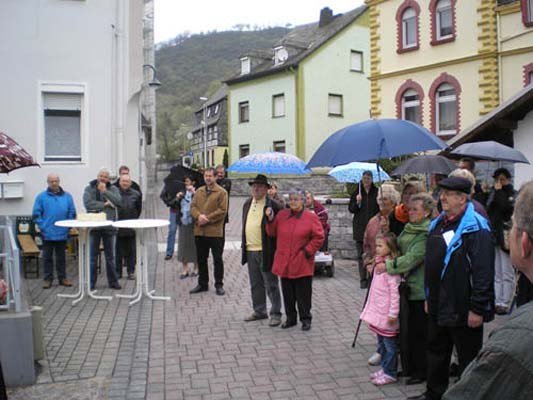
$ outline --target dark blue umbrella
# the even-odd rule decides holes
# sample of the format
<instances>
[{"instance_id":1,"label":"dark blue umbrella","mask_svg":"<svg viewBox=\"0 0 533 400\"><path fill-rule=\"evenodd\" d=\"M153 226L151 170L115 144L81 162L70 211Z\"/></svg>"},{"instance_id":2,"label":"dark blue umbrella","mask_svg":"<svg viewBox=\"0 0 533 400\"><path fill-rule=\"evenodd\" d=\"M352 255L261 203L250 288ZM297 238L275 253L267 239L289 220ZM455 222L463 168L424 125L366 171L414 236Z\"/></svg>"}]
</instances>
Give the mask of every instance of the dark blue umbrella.
<instances>
[{"instance_id":1,"label":"dark blue umbrella","mask_svg":"<svg viewBox=\"0 0 533 400\"><path fill-rule=\"evenodd\" d=\"M333 167L356 161L376 161L427 150L442 150L447 147L446 143L426 129L412 122L398 119L375 119L348 126L332 134L317 150L307 165L308 168L319 167Z\"/></svg>"}]
</instances>

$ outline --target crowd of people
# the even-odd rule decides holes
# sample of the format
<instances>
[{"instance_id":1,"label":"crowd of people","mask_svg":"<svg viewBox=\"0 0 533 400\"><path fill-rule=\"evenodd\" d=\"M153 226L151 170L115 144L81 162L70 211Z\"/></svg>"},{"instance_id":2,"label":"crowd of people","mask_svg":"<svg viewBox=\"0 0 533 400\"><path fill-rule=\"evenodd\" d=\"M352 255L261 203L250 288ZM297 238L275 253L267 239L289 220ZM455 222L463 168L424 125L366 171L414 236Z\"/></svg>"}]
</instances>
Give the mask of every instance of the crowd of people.
<instances>
[{"instance_id":1,"label":"crowd of people","mask_svg":"<svg viewBox=\"0 0 533 400\"><path fill-rule=\"evenodd\" d=\"M531 297L531 281L533 277L532 215L533 183L524 186L518 199L508 169L498 168L493 174L494 186L485 192L475 180L473 159L463 159L448 177L438 177L432 192L427 191L422 182L409 180L400 187L385 183L378 188L373 182L372 172L367 171L351 196L349 210L353 215L353 229L361 289L368 289L368 296L360 317L376 335L376 351L367 362L381 367L369 376L373 384L380 386L394 383L403 375L408 385L426 382L426 392L411 399L458 399L471 391L465 380L501 382L486 371L486 364L505 363L505 358L493 356L506 333L497 334L483 350L483 325L494 319L494 314L509 314L514 303L516 281L513 263L520 271L518 306L527 303ZM311 329L312 290L315 253L328 250L329 226L327 209L308 191L292 188L286 201L278 192L278 185L260 174L249 181L250 193L242 208L242 265L247 264L251 295L252 312L243 319L247 322L267 319L270 327L292 328L300 321L303 332ZM172 259L178 230L177 261L181 264L179 278L197 277L197 284L190 291L191 295L209 290L208 256L212 253L215 293L225 295L223 255L231 185L223 166L205 169L202 176L189 175L167 178L160 197L168 208L170 222L165 260ZM58 175L49 174L47 190L36 197L33 216L43 235L44 289L53 283L53 254L60 286L72 286L65 273L65 245L69 231L54 225L56 220L76 218L76 211L71 196L61 188ZM138 218L142 210L142 194L137 184L132 181L127 166L121 166L117 181L111 184L109 170L102 168L85 189L83 200L87 212L104 212L109 220ZM119 289L124 265L129 279L135 279L135 231L107 227L92 230L90 239L91 261L91 288L96 286L96 263L102 242L106 263L107 284L110 288ZM514 318L517 332L526 332L533 319L520 312ZM447 392L454 363L460 382ZM510 352L518 352L521 347L518 343ZM286 319L282 321L282 300Z\"/></svg>"}]
</instances>

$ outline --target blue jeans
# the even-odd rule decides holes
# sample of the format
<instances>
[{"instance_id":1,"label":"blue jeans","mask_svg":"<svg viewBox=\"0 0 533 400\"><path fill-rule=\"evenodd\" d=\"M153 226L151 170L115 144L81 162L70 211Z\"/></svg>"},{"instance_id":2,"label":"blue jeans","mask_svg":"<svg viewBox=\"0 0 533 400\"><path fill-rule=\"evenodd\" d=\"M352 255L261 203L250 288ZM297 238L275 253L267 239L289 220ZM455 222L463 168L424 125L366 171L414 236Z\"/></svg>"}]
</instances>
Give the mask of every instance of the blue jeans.
<instances>
[{"instance_id":1,"label":"blue jeans","mask_svg":"<svg viewBox=\"0 0 533 400\"><path fill-rule=\"evenodd\" d=\"M97 229L90 232L90 262L91 284L91 288L95 287L97 279L96 267L97 261L97 257L99 257L100 247L100 242L103 241L104 250L106 265L106 270L108 285L112 285L118 283L115 259L115 246L116 232L112 229Z\"/></svg>"},{"instance_id":2,"label":"blue jeans","mask_svg":"<svg viewBox=\"0 0 533 400\"><path fill-rule=\"evenodd\" d=\"M174 252L176 237L177 225L176 217L177 219L177 214L174 210L170 210L170 214L169 219L170 224L168 230L167 243L166 256L172 257L172 256Z\"/></svg>"},{"instance_id":3,"label":"blue jeans","mask_svg":"<svg viewBox=\"0 0 533 400\"><path fill-rule=\"evenodd\" d=\"M378 341L378 352L381 356L381 366L385 374L386 374L396 379L397 373L397 364L398 346L397 337L388 337L377 335Z\"/></svg>"}]
</instances>

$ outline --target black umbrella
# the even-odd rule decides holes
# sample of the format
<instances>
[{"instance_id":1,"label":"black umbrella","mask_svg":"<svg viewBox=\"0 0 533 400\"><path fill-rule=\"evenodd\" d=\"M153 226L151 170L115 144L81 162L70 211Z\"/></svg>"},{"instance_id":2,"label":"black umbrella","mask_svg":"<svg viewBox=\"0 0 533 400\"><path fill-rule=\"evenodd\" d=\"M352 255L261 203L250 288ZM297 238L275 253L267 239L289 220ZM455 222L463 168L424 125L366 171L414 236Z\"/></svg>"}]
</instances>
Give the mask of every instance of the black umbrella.
<instances>
[{"instance_id":1,"label":"black umbrella","mask_svg":"<svg viewBox=\"0 0 533 400\"><path fill-rule=\"evenodd\" d=\"M406 174L436 174L447 175L452 171L456 169L457 167L452 161L442 156L436 155L423 155L408 159L404 162L392 172L391 176L400 176Z\"/></svg>"},{"instance_id":2,"label":"black umbrella","mask_svg":"<svg viewBox=\"0 0 533 400\"><path fill-rule=\"evenodd\" d=\"M524 155L519 151L513 148L494 141L483 141L481 142L466 143L459 146L451 152L451 154L470 157L483 160L502 161L506 161L514 163L530 163Z\"/></svg>"}]
</instances>

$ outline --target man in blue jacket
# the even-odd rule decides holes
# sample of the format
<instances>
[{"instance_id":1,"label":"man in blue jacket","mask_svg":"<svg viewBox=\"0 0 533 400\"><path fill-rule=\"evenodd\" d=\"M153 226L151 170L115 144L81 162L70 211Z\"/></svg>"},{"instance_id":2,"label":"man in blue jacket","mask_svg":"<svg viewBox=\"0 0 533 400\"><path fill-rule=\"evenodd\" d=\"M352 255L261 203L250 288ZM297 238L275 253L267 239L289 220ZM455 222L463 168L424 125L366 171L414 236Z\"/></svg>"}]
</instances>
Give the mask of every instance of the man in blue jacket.
<instances>
[{"instance_id":1,"label":"man in blue jacket","mask_svg":"<svg viewBox=\"0 0 533 400\"><path fill-rule=\"evenodd\" d=\"M459 177L449 177L440 181L441 192L440 197L443 213L431 223L426 245L425 272L426 311L428 315L427 369L427 384L425 393L408 399L425 400L440 400L448 387L450 359L453 347L457 348L460 375L467 365L475 358L482 346L484 322L490 322L494 317L494 245L490 227L486 219L476 212L472 203L469 199L472 183L466 179Z\"/></svg>"},{"instance_id":2,"label":"man in blue jacket","mask_svg":"<svg viewBox=\"0 0 533 400\"><path fill-rule=\"evenodd\" d=\"M43 240L44 279L43 288L47 289L51 287L53 280L53 257L55 252L57 277L60 285L67 286L72 286L71 281L66 278L66 262L65 255L69 229L55 226L56 221L72 219L76 218L76 212L74 203L71 194L64 191L60 185L60 177L56 174L50 173L47 178L48 188L36 197L32 213L34 221L38 226L42 234Z\"/></svg>"}]
</instances>

